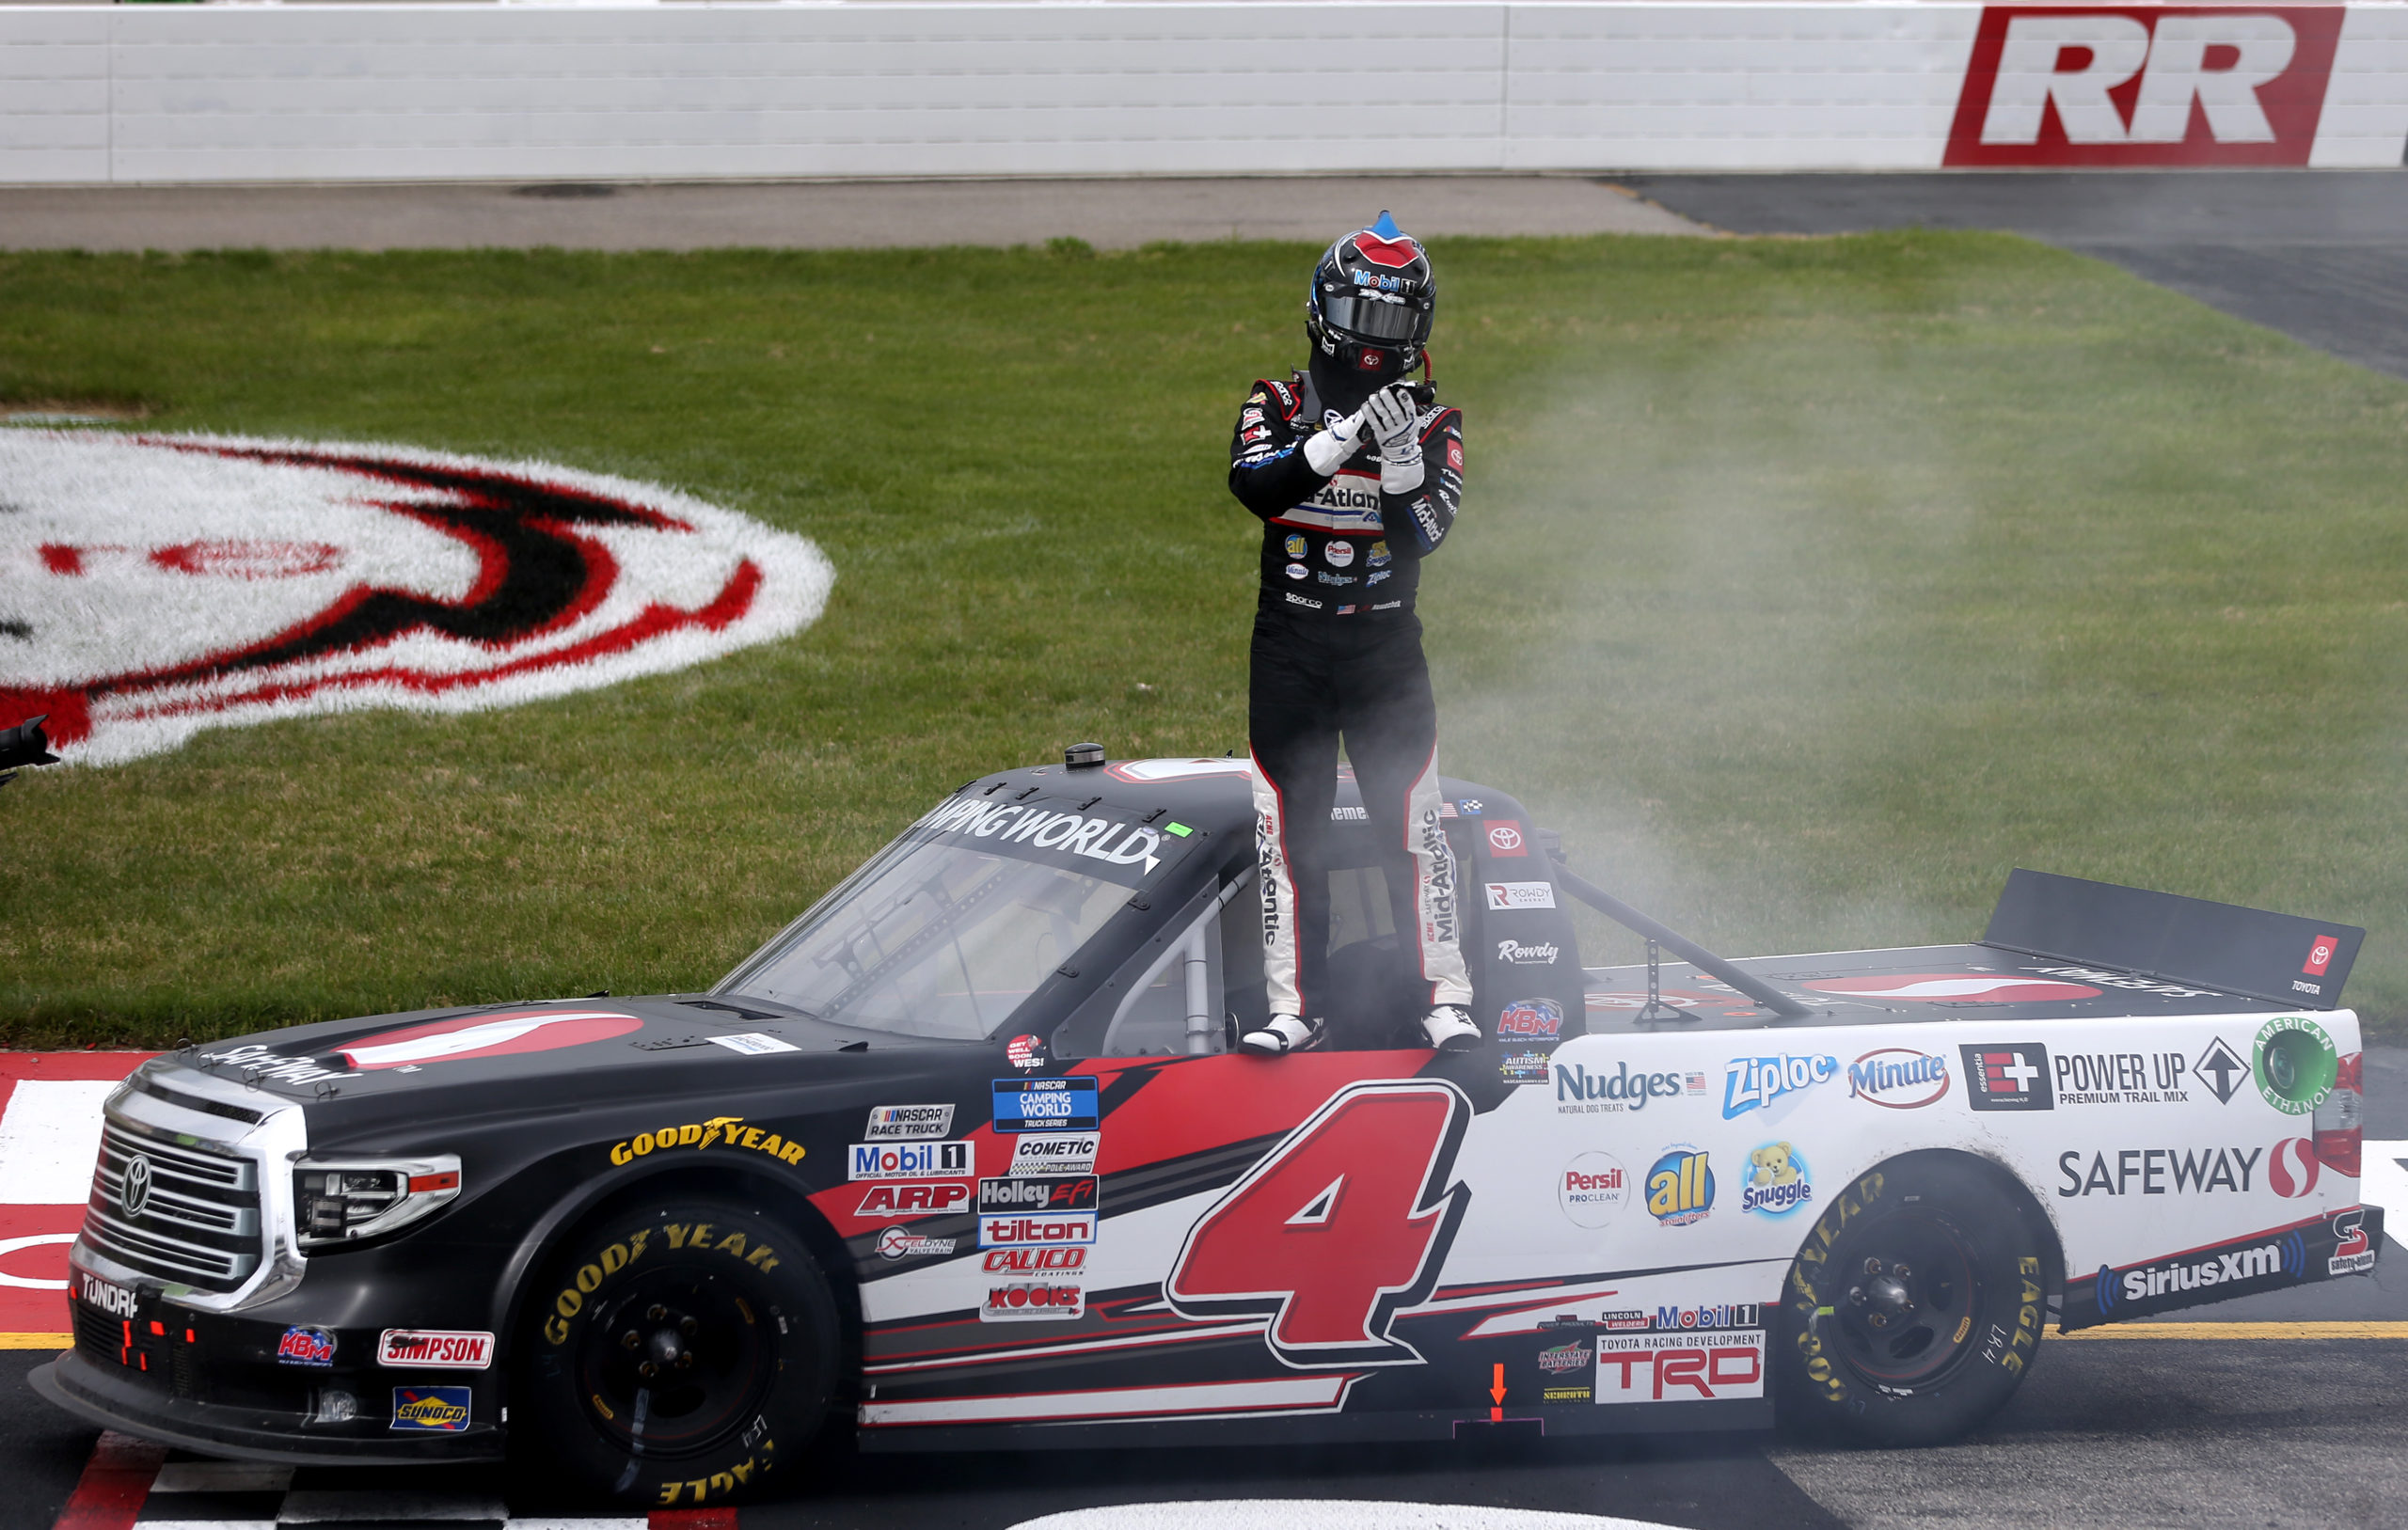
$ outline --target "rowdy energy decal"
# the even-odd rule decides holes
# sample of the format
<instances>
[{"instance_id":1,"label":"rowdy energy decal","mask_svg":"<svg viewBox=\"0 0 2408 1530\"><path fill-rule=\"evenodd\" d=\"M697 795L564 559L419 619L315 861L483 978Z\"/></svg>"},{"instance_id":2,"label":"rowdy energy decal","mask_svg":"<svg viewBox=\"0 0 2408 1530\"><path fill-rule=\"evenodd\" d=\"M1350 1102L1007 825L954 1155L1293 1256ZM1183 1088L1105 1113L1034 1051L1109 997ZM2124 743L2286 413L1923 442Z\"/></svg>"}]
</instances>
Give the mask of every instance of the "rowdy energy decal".
<instances>
[{"instance_id":1,"label":"rowdy energy decal","mask_svg":"<svg viewBox=\"0 0 2408 1530\"><path fill-rule=\"evenodd\" d=\"M799 631L820 614L834 574L814 544L668 489L534 463L484 462L396 447L9 430L0 444L0 727L43 713L52 743L68 760L104 765L176 749L200 729L374 706L452 712L519 703L675 670Z\"/></svg>"}]
</instances>

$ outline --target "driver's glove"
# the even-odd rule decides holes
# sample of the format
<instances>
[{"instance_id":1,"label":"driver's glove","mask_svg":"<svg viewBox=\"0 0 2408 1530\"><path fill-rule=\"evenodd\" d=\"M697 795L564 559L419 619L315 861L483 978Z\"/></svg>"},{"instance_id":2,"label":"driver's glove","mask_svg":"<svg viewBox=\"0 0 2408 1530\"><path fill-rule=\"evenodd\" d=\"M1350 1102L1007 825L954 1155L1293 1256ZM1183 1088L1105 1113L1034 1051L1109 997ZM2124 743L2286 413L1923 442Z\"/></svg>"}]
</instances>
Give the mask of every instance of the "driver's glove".
<instances>
[{"instance_id":1,"label":"driver's glove","mask_svg":"<svg viewBox=\"0 0 2408 1530\"><path fill-rule=\"evenodd\" d=\"M1365 409L1332 422L1307 439L1302 450L1307 462L1313 472L1324 478L1335 475L1340 466L1359 450L1369 405Z\"/></svg>"},{"instance_id":2,"label":"driver's glove","mask_svg":"<svg viewBox=\"0 0 2408 1530\"><path fill-rule=\"evenodd\" d=\"M1419 487L1424 479L1421 448L1417 430L1418 411L1405 385L1392 385L1372 394L1364 407L1363 416L1380 449L1382 489L1386 494L1407 494Z\"/></svg>"}]
</instances>

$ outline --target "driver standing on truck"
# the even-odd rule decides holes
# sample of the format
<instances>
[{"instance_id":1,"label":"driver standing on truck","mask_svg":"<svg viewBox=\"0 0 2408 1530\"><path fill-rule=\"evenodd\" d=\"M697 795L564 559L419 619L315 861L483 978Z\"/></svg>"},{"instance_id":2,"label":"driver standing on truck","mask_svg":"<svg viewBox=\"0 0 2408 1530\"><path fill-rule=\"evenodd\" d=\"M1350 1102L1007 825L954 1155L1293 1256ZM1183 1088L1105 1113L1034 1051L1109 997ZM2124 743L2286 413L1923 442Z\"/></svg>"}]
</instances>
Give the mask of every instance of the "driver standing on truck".
<instances>
[{"instance_id":1,"label":"driver standing on truck","mask_svg":"<svg viewBox=\"0 0 2408 1530\"><path fill-rule=\"evenodd\" d=\"M1421 1028L1431 1047L1466 1050L1482 1038L1467 1009L1473 995L1459 946L1456 864L1440 825L1435 710L1414 604L1420 561L1442 544L1457 516L1463 463L1460 411L1435 405L1430 386L1406 380L1424 355L1434 315L1434 284L1426 252L1384 212L1373 225L1336 240L1314 270L1307 302L1309 370L1252 384L1233 437L1229 483L1234 496L1264 523L1259 594L1251 644L1249 726L1259 856L1268 1021L1240 1037L1243 1049L1273 1056L1314 1047L1323 1039L1330 891L1325 852L1341 737L1373 831L1410 860L1415 926L1399 932L1429 1011Z\"/></svg>"}]
</instances>

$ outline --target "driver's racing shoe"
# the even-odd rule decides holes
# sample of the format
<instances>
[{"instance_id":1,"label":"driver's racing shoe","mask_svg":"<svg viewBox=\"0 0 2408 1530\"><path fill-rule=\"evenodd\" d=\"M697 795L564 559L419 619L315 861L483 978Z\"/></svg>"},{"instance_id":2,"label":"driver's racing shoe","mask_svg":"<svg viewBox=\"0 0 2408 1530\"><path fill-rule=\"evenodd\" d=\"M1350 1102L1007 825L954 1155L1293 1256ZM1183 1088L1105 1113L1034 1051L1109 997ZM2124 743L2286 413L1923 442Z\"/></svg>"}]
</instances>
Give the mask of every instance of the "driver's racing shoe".
<instances>
[{"instance_id":1,"label":"driver's racing shoe","mask_svg":"<svg viewBox=\"0 0 2408 1530\"><path fill-rule=\"evenodd\" d=\"M1465 1009L1455 1005L1439 1005L1432 1010L1421 1024L1431 1048L1441 1052L1457 1052L1468 1050L1480 1045L1483 1035Z\"/></svg>"},{"instance_id":2,"label":"driver's racing shoe","mask_svg":"<svg viewBox=\"0 0 2408 1530\"><path fill-rule=\"evenodd\" d=\"M1241 1049L1257 1055L1278 1056L1317 1047L1324 1037L1324 1023L1318 1019L1307 1020L1291 1015L1274 1015L1263 1027L1244 1033L1238 1042Z\"/></svg>"}]
</instances>

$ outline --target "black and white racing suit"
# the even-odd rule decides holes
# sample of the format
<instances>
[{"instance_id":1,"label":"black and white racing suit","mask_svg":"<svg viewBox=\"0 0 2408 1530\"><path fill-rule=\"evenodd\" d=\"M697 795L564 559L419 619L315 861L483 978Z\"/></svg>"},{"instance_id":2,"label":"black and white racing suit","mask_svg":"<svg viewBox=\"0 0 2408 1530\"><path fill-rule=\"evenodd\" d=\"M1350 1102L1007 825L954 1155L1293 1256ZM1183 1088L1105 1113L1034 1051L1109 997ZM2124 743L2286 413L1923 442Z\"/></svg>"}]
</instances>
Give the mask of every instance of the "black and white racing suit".
<instances>
[{"instance_id":1,"label":"black and white racing suit","mask_svg":"<svg viewBox=\"0 0 2408 1530\"><path fill-rule=\"evenodd\" d=\"M1383 493L1378 449L1368 443L1325 479L1308 464L1303 445L1325 421L1308 378L1256 381L1244 405L1232 444L1229 486L1262 522L1261 585L1251 646L1249 727L1254 765L1268 1011L1308 1017L1327 1012L1323 975L1331 897L1323 847L1334 802L1341 734L1374 832L1410 858L1418 928L1398 932L1433 1004L1469 1005L1473 995L1459 947L1457 867L1439 823L1435 711L1414 605L1420 561L1442 544L1458 514L1463 467L1460 411L1430 405L1415 420L1424 465L1421 485L1402 495Z\"/></svg>"}]
</instances>

